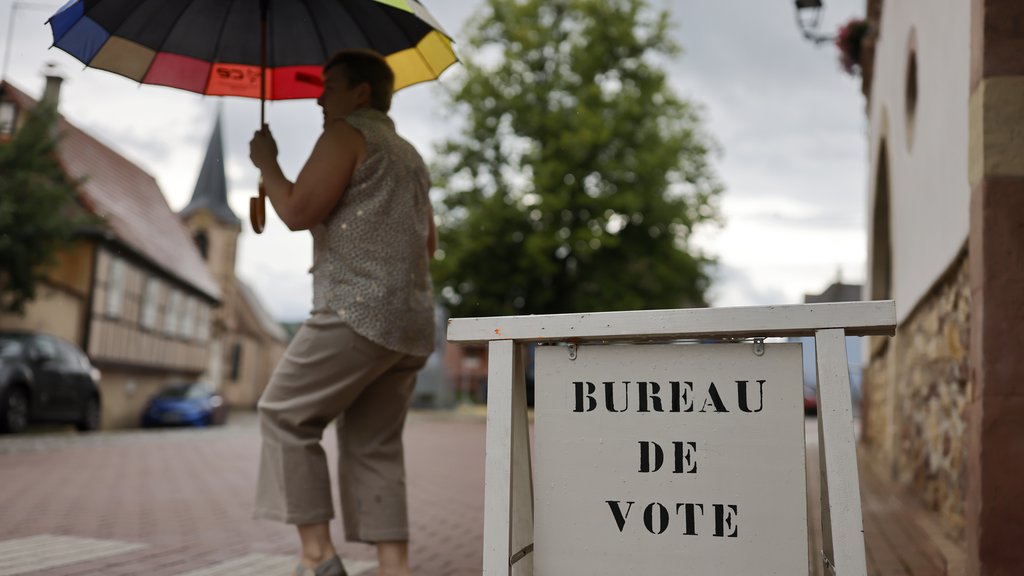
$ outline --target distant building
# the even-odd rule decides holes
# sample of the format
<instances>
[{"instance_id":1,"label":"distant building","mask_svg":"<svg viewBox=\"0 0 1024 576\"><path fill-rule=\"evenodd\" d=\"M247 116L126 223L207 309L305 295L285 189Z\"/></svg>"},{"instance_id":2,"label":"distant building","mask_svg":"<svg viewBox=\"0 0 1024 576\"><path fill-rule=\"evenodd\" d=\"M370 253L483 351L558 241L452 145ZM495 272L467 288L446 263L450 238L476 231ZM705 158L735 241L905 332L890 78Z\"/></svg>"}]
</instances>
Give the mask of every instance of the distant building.
<instances>
[{"instance_id":1,"label":"distant building","mask_svg":"<svg viewBox=\"0 0 1024 576\"><path fill-rule=\"evenodd\" d=\"M1019 544L1024 514L1024 328L1024 13L1021 0L866 0L869 29L860 57L869 129L869 233L867 299L895 299L898 326L895 338L870 338L862 408L864 453L940 517L947 535L963 545L968 563L961 575L1024 574L1024 548Z\"/></svg>"},{"instance_id":2,"label":"distant building","mask_svg":"<svg viewBox=\"0 0 1024 576\"><path fill-rule=\"evenodd\" d=\"M444 347L443 360L448 388L451 392L454 401L470 403L484 403L487 397L488 351L486 344L453 344Z\"/></svg>"},{"instance_id":3,"label":"distant building","mask_svg":"<svg viewBox=\"0 0 1024 576\"><path fill-rule=\"evenodd\" d=\"M457 348L455 345L449 346L446 341L447 329L447 312L439 305L435 305L435 318L436 322L435 341L435 349L428 359L423 369L418 373L412 400L413 406L419 408L451 408L455 402L455 392L449 373L449 368L445 360L452 349Z\"/></svg>"},{"instance_id":4,"label":"distant building","mask_svg":"<svg viewBox=\"0 0 1024 576\"><path fill-rule=\"evenodd\" d=\"M189 232L170 209L154 178L114 151L61 117L57 125L61 136L57 156L71 180L79 181L78 204L101 220L102 228L81 233L70 248L63 252L23 316L0 315L0 328L37 330L57 335L79 345L102 372L101 388L102 427L137 427L146 400L169 380L196 379L208 368L212 318L223 292L191 240ZM19 129L26 113L37 102L7 82L0 83L0 144ZM44 100L58 103L61 78L48 76Z\"/></svg>"},{"instance_id":5,"label":"distant building","mask_svg":"<svg viewBox=\"0 0 1024 576\"><path fill-rule=\"evenodd\" d=\"M220 287L223 303L213 318L210 346L210 361L204 377L224 396L230 406L254 408L289 340L286 329L271 317L252 290L235 276L237 241L243 224L228 205L221 125L218 114L190 203L178 213L186 225L197 248Z\"/></svg>"},{"instance_id":6,"label":"distant building","mask_svg":"<svg viewBox=\"0 0 1024 576\"><path fill-rule=\"evenodd\" d=\"M822 292L817 294L805 294L803 302L809 304L822 303L853 302L860 301L863 289L862 285L842 283L841 279L837 279ZM861 337L846 337L846 346L849 371L851 393L854 405L854 410L858 411L862 385L862 366ZM800 342L803 346L804 397L809 398L816 398L817 371L815 339L811 337L790 338L794 342Z\"/></svg>"},{"instance_id":7,"label":"distant building","mask_svg":"<svg viewBox=\"0 0 1024 576\"><path fill-rule=\"evenodd\" d=\"M862 299L863 286L859 284L851 284L843 283L841 279L838 279L832 283L822 292L818 294L805 294L804 298L804 302L809 304L818 303L849 302L856 302Z\"/></svg>"}]
</instances>

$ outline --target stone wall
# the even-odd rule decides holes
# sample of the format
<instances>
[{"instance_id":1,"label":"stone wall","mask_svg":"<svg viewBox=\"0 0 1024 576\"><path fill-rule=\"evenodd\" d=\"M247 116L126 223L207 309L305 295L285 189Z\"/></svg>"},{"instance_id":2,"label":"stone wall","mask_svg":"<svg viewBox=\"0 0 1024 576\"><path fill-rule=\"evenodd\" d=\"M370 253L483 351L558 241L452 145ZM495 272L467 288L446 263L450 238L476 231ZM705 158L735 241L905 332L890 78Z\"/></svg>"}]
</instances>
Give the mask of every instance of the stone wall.
<instances>
[{"instance_id":1,"label":"stone wall","mask_svg":"<svg viewBox=\"0 0 1024 576\"><path fill-rule=\"evenodd\" d=\"M865 371L865 390L862 407L865 413L863 441L872 449L865 451L897 481L919 497L924 505L940 514L949 536L958 539L963 536L965 518L967 417L971 392L968 348L970 297L967 255L963 253L909 318L898 327L896 337L889 342L875 341L871 343L871 360Z\"/></svg>"},{"instance_id":2,"label":"stone wall","mask_svg":"<svg viewBox=\"0 0 1024 576\"><path fill-rule=\"evenodd\" d=\"M894 438L892 416L893 403L889 400L893 394L889 375L894 364L889 350L895 346L893 339L886 337L871 337L869 361L864 368L860 413L862 426L861 435L861 443L867 448L862 455L871 459L873 464L882 466L891 473L891 466L894 461L891 440Z\"/></svg>"}]
</instances>

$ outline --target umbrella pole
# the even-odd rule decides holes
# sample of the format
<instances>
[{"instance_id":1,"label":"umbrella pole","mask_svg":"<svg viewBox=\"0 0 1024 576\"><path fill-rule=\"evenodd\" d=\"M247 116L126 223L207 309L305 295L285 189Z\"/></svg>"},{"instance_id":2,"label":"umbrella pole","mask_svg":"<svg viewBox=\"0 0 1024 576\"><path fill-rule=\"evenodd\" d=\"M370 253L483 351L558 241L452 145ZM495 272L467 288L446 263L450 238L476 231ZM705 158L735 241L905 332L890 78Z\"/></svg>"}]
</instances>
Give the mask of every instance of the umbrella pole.
<instances>
[{"instance_id":1,"label":"umbrella pole","mask_svg":"<svg viewBox=\"0 0 1024 576\"><path fill-rule=\"evenodd\" d=\"M267 2L263 1L261 5L260 57L260 91L261 115L260 117L261 129L266 127L265 118L266 79L267 41L268 28L267 11Z\"/></svg>"},{"instance_id":2,"label":"umbrella pole","mask_svg":"<svg viewBox=\"0 0 1024 576\"><path fill-rule=\"evenodd\" d=\"M260 33L260 130L266 129L265 117L267 40L268 25L267 14L267 0L262 0L260 4L261 10ZM258 184L258 197L250 198L250 221L255 234L261 234L265 225L265 202L266 196L262 174Z\"/></svg>"}]
</instances>

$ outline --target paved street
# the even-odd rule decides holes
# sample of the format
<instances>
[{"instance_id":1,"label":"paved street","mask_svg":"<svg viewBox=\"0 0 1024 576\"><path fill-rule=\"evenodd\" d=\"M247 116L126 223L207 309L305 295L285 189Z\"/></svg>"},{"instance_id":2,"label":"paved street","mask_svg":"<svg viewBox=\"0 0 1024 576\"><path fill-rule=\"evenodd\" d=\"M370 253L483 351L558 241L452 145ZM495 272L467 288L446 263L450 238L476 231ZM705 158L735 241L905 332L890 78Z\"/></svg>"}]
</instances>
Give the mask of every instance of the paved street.
<instances>
[{"instance_id":1,"label":"paved street","mask_svg":"<svg viewBox=\"0 0 1024 576\"><path fill-rule=\"evenodd\" d=\"M42 429L20 437L0 436L0 576L22 575L283 576L294 566L297 539L291 527L250 519L260 439L253 413L235 413L225 428L111 432L83 435L60 429ZM419 412L411 414L406 433L414 574L418 576L479 576L482 563L485 422L482 413L450 413ZM961 573L963 549L939 536L933 517L916 510L868 466L860 466L868 572L872 576L930 576ZM809 573L821 574L820 549L816 421L806 420L808 500L810 530ZM346 544L341 549L350 575L373 576L376 572L372 547ZM334 432L328 431L325 440L328 453L334 453ZM339 521L332 524L337 544L343 542Z\"/></svg>"},{"instance_id":2,"label":"paved street","mask_svg":"<svg viewBox=\"0 0 1024 576\"><path fill-rule=\"evenodd\" d=\"M285 575L294 564L297 539L291 527L251 519L260 437L252 414L234 414L228 425L219 429L107 432L82 436L56 428L18 437L0 436L0 576L23 574L65 576L93 574L171 576ZM406 437L414 572L419 576L461 576L480 573L482 555L484 423L481 417L455 414L415 413L410 417ZM341 549L350 574L369 576L375 573L374 551L370 546L344 544ZM339 522L332 522L336 544L344 541ZM333 432L325 434L328 453L334 453Z\"/></svg>"}]
</instances>

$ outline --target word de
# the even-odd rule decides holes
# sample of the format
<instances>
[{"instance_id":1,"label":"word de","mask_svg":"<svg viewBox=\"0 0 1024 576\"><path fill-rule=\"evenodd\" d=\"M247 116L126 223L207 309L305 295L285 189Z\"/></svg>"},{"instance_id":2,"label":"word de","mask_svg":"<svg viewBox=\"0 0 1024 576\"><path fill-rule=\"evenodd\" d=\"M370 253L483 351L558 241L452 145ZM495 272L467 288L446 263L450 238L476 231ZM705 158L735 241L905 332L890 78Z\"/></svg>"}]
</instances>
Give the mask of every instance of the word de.
<instances>
[{"instance_id":1,"label":"word de","mask_svg":"<svg viewBox=\"0 0 1024 576\"><path fill-rule=\"evenodd\" d=\"M696 442L689 442L673 441L674 465L673 474L693 474L697 473L696 450ZM639 441L640 451L640 466L639 473L652 473L660 470L664 462L664 450L658 442Z\"/></svg>"}]
</instances>

